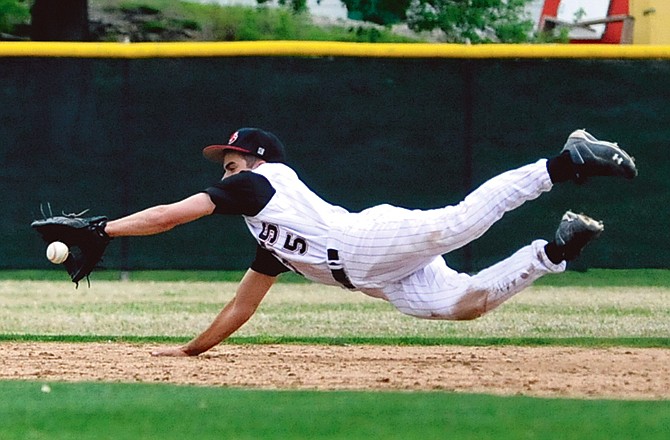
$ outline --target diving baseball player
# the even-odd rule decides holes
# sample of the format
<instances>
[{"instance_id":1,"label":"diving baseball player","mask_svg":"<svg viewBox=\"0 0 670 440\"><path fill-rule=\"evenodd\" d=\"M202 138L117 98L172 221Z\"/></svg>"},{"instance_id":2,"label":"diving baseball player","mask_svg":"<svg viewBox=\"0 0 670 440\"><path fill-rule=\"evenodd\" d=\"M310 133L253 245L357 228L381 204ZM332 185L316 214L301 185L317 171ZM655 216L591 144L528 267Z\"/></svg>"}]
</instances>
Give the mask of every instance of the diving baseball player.
<instances>
[{"instance_id":1,"label":"diving baseball player","mask_svg":"<svg viewBox=\"0 0 670 440\"><path fill-rule=\"evenodd\" d=\"M400 312L421 318L454 320L473 319L495 308L545 274L562 272L587 244L603 231L603 224L584 215L565 212L552 241L536 239L506 259L474 275L460 273L448 267L442 255L461 247L484 234L504 214L552 189L555 184L568 181L583 182L594 176L619 176L630 179L638 175L634 160L616 144L598 140L583 130L573 131L560 154L501 174L487 181L458 204L430 210L410 210L383 204L355 213L326 202L308 188L285 162L284 146L274 134L255 128L241 128L225 144L208 146L202 151L206 158L224 165L224 178L202 192L173 204L156 206L113 221L97 221L97 233L107 240L116 237L158 234L210 214L241 215L258 244L255 258L232 299L204 332L183 346L158 350L154 355L179 356L197 355L215 346L233 333L251 317L279 274L294 271L315 282L357 291L391 302Z\"/></svg>"}]
</instances>

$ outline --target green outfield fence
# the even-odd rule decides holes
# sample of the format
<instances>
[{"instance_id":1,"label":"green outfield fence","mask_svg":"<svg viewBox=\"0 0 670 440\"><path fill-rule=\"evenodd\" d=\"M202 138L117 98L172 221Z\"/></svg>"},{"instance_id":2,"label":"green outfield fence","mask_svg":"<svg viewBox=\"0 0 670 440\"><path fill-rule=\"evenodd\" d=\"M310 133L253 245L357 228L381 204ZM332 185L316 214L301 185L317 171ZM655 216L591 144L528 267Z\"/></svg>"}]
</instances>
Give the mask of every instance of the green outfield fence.
<instances>
[{"instance_id":1,"label":"green outfield fence","mask_svg":"<svg viewBox=\"0 0 670 440\"><path fill-rule=\"evenodd\" d=\"M535 238L550 238L562 213L567 209L585 212L606 222L604 237L590 248L575 267L666 268L670 251L670 235L667 231L670 166L667 157L670 121L670 46L385 44L275 41L269 42L198 43L72 43L0 42L0 192L4 207L0 212L0 268L46 268L49 264L43 256L44 246L28 226L40 214L40 204L50 203L54 212L90 210L115 217L156 204L175 201L201 190L220 178L221 170L201 157L201 148L224 140L239 126L259 126L273 131L287 143L289 161L311 187L332 202L356 211L381 202L422 209L458 202L471 189L497 173L557 153L573 128L586 128L598 137L618 141L636 157L641 176L633 182L603 179L584 186L564 185L511 213L475 243L446 257L453 267L463 270L476 271L506 256ZM159 236L116 240L109 247L105 266L120 269L240 269L247 266L255 248L240 218L210 217Z\"/></svg>"}]
</instances>

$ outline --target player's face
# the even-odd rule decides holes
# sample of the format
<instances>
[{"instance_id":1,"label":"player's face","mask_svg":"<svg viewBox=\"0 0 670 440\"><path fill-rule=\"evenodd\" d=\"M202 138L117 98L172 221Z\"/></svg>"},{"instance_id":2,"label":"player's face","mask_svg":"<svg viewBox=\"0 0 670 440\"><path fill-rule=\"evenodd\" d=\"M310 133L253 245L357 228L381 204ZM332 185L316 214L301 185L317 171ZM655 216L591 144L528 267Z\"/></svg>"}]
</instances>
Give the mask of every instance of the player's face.
<instances>
[{"instance_id":1,"label":"player's face","mask_svg":"<svg viewBox=\"0 0 670 440\"><path fill-rule=\"evenodd\" d=\"M249 170L250 168L247 163L243 155L239 153L232 151L225 154L223 163L224 165L224 179L233 175L237 174L242 171Z\"/></svg>"}]
</instances>

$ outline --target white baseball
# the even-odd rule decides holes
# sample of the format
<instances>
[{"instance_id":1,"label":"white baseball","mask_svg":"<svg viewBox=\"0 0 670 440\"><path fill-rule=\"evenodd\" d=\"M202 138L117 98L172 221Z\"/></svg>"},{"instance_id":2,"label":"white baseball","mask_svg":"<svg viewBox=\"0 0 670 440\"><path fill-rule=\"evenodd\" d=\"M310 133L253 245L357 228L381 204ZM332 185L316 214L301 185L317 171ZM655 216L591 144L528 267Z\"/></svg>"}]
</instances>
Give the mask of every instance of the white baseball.
<instances>
[{"instance_id":1,"label":"white baseball","mask_svg":"<svg viewBox=\"0 0 670 440\"><path fill-rule=\"evenodd\" d=\"M48 260L54 264L60 264L64 262L67 258L69 254L69 250L68 246L64 243L56 241L49 244L46 250L46 255Z\"/></svg>"}]
</instances>

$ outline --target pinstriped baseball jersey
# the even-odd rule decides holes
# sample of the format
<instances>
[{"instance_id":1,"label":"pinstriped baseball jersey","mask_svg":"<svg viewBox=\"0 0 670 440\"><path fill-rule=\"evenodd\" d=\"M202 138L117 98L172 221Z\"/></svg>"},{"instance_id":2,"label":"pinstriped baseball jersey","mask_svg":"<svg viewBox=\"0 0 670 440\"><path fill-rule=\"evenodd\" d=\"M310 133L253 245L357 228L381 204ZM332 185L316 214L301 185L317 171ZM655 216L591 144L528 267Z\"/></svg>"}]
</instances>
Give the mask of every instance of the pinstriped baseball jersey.
<instances>
[{"instance_id":1,"label":"pinstriped baseball jersey","mask_svg":"<svg viewBox=\"0 0 670 440\"><path fill-rule=\"evenodd\" d=\"M410 210L387 205L380 205L355 214L325 201L309 189L288 166L278 163L264 163L250 172L264 183L259 186L269 186L259 206L244 213L244 218L250 231L262 247L270 252L287 267L318 283L348 287L390 301L402 312L419 317L446 319L470 319L488 311L527 286L541 275L565 270L565 263L557 265L550 262L544 253L544 241L535 241L506 260L474 276L458 273L447 267L441 255L461 247L480 236L505 213L551 189L552 185L544 160L504 173L489 180L456 205L430 210ZM220 198L215 191L208 190L216 204Z\"/></svg>"},{"instance_id":2,"label":"pinstriped baseball jersey","mask_svg":"<svg viewBox=\"0 0 670 440\"><path fill-rule=\"evenodd\" d=\"M254 216L245 216L244 218L251 233L265 249L269 250L281 260L286 266L311 280L328 285L340 285L333 277L327 261L327 248L330 232L350 214L345 209L328 203L315 194L301 181L293 170L284 164L266 163L251 171L266 177L276 192L260 212Z\"/></svg>"}]
</instances>

